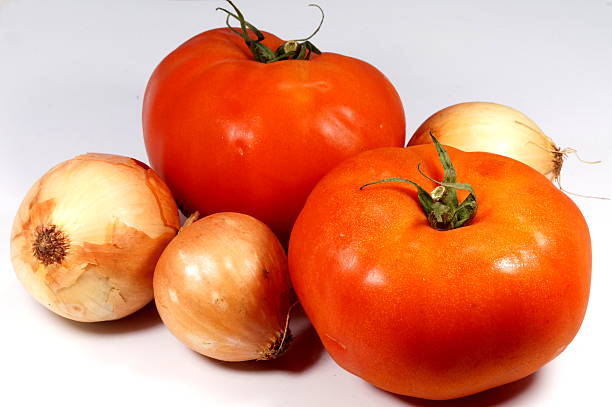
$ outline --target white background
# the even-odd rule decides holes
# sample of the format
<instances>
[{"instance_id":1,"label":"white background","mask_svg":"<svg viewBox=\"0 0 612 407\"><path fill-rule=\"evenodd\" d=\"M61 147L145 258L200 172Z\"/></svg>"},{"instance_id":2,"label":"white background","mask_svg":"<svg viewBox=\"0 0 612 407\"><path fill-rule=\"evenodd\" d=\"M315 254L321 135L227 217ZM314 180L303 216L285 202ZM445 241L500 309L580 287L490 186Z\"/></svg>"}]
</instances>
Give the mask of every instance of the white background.
<instances>
[{"instance_id":1,"label":"white background","mask_svg":"<svg viewBox=\"0 0 612 407\"><path fill-rule=\"evenodd\" d=\"M293 327L302 332L291 351L282 359L268 363L223 364L202 357L181 346L162 325L153 306L116 323L80 324L58 318L33 301L19 284L11 269L9 250L10 223L22 198L32 183L54 164L85 152L102 152L128 155L146 161L140 118L142 96L148 77L161 58L191 36L224 23L224 16L213 9L223 1L154 1L0 0L0 405L85 405L302 406L433 406L439 403L395 396L379 390L340 369L328 357L302 315ZM570 156L562 174L565 188L587 194L611 196L612 128L612 2L604 0L572 1L378 1L320 0L326 12L325 25L314 41L320 48L361 58L379 67L397 87L405 106L408 136L431 114L450 104L475 100L495 101L515 107L533 118L560 146L577 148L584 159L602 159L603 165L585 165ZM611 258L612 202L574 197L585 216L592 232L594 264L590 305L580 333L564 353L530 378L468 398L439 405L512 406L608 405L612 358L612 263ZM307 1L239 1L247 17L258 26L288 39L307 35L318 22L318 12L306 7Z\"/></svg>"}]
</instances>

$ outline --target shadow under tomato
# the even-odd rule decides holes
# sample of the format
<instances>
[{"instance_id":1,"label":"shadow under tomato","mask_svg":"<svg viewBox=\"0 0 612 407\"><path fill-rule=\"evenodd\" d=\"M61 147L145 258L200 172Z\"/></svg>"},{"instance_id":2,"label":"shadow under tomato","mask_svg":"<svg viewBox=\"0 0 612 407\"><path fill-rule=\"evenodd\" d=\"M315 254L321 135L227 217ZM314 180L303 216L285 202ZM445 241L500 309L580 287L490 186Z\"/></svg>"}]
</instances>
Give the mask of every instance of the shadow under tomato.
<instances>
[{"instance_id":1,"label":"shadow under tomato","mask_svg":"<svg viewBox=\"0 0 612 407\"><path fill-rule=\"evenodd\" d=\"M293 335L293 339L287 351L277 359L265 361L225 362L201 356L212 363L217 364L225 368L242 371L263 371L280 370L292 373L300 373L312 366L320 359L323 353L323 346L316 332L306 316L300 305L293 310L290 326Z\"/></svg>"},{"instance_id":2,"label":"shadow under tomato","mask_svg":"<svg viewBox=\"0 0 612 407\"><path fill-rule=\"evenodd\" d=\"M439 401L422 399L411 397L397 395L390 393L393 397L400 399L410 406L421 407L488 407L500 405L524 393L529 389L534 387L534 385L538 380L540 373L536 372L522 379L472 395L456 399Z\"/></svg>"},{"instance_id":3,"label":"shadow under tomato","mask_svg":"<svg viewBox=\"0 0 612 407\"><path fill-rule=\"evenodd\" d=\"M114 321L92 322L83 322L73 321L56 315L56 317L71 328L80 331L91 334L100 335L106 334L110 335L125 334L137 331L141 331L155 327L162 323L161 319L157 311L154 301L151 302L138 311L123 318Z\"/></svg>"}]
</instances>

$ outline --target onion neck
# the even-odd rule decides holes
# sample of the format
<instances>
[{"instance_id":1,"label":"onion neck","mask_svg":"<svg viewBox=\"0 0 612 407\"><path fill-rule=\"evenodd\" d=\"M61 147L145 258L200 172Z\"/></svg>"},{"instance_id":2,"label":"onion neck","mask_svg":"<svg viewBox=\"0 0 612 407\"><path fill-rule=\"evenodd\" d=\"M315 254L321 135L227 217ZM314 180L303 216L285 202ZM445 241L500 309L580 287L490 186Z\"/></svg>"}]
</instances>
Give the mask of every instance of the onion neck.
<instances>
[{"instance_id":1,"label":"onion neck","mask_svg":"<svg viewBox=\"0 0 612 407\"><path fill-rule=\"evenodd\" d=\"M418 200L430 226L435 229L443 231L455 229L469 224L475 216L477 211L477 203L474 191L471 184L456 183L456 172L448 154L444 148L430 131L430 133L440 161L444 171L444 177L442 182L432 179L422 171L419 163L418 170L425 178L439 185L429 193L414 181L401 178L389 178L368 183L360 187L360 191L371 185L387 182L401 182L408 183L416 187ZM460 204L458 200L457 190L466 190L470 193Z\"/></svg>"},{"instance_id":2,"label":"onion neck","mask_svg":"<svg viewBox=\"0 0 612 407\"><path fill-rule=\"evenodd\" d=\"M264 34L253 25L246 20L241 12L231 0L226 0L234 10L233 12L221 7L216 9L227 13L226 24L229 29L242 38L252 54L255 61L263 63L270 63L285 60L308 60L312 53L320 54L321 52L316 46L309 41L320 29L324 20L324 13L320 6L313 4L308 5L318 8L321 13L321 19L319 25L311 35L304 39L287 41L275 50L271 49L262 42L265 38ZM240 30L232 27L229 22L231 16L238 21L240 25ZM249 31L256 35L256 39L251 38Z\"/></svg>"}]
</instances>

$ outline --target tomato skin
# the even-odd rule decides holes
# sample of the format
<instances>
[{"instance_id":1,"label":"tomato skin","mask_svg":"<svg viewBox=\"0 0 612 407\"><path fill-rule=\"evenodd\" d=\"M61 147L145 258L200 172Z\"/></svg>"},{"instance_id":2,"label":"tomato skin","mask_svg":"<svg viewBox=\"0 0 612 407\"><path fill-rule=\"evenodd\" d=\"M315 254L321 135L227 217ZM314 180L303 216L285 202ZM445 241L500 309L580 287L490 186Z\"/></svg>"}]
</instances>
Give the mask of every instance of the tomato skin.
<instances>
[{"instance_id":1,"label":"tomato skin","mask_svg":"<svg viewBox=\"0 0 612 407\"><path fill-rule=\"evenodd\" d=\"M359 190L364 183L391 177L400 177L419 182L428 192L436 186L418 173L417 166L421 161L424 173L442 180L442 172L433 144L404 148L386 148L365 152L346 161L326 175L313 190L295 224L289 246L289 267L295 291L327 350L340 366L379 387L398 394L430 399L447 399L465 396L527 376L558 355L577 333L587 307L591 268L591 247L587 225L577 206L538 172L519 162L489 153L469 153L446 147L458 173L458 182L471 183L480 207L471 225L448 231L437 231L430 227L418 203L414 186L400 183L381 183Z\"/></svg>"},{"instance_id":2,"label":"tomato skin","mask_svg":"<svg viewBox=\"0 0 612 407\"><path fill-rule=\"evenodd\" d=\"M189 40L165 58L154 71L146 90L143 109L143 125L146 148L152 166L168 184L185 214L197 210L204 214L226 211L242 212L257 218L270 226L286 244L291 228L309 193L319 179L343 159L369 149L385 146L403 146L405 141L405 124L402 103L391 83L374 67L360 60L332 53L313 55L309 61L283 61L266 64L254 61L241 38L227 28L207 31ZM275 50L284 41L266 32L265 44Z\"/></svg>"}]
</instances>

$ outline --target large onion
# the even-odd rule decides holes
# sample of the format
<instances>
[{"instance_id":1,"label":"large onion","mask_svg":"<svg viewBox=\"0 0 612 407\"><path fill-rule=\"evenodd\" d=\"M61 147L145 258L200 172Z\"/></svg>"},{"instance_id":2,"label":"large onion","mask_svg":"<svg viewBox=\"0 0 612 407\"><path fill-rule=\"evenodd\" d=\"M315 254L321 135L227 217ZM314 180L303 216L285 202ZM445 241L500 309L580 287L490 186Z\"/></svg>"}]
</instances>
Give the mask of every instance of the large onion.
<instances>
[{"instance_id":1,"label":"large onion","mask_svg":"<svg viewBox=\"0 0 612 407\"><path fill-rule=\"evenodd\" d=\"M216 213L183 228L163 252L156 267L154 281L155 299L158 310L167 328L181 341L196 352L217 359L227 361L263 360L275 358L284 352L290 338L287 325L292 293L288 272L286 255L281 245L271 230L261 222L247 215L235 213Z\"/></svg>"},{"instance_id":2,"label":"large onion","mask_svg":"<svg viewBox=\"0 0 612 407\"><path fill-rule=\"evenodd\" d=\"M18 278L31 295L50 310L66 318L88 322L118 319L140 309L153 298L152 281L155 264L163 249L176 233L179 226L178 209L167 187L155 173L144 164L131 158L102 154L85 154L57 165L36 182L28 192L19 209L13 225L11 243L12 262Z\"/></svg>"},{"instance_id":3,"label":"large onion","mask_svg":"<svg viewBox=\"0 0 612 407\"><path fill-rule=\"evenodd\" d=\"M554 181L558 180L565 154L576 151L569 149L561 150L529 117L514 109L500 104L485 102L468 102L454 105L441 110L429 117L416 131L408 143L412 145L431 143L430 130L441 143L466 151L475 151L490 152L512 158L530 166Z\"/></svg>"}]
</instances>

